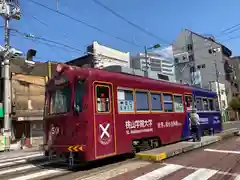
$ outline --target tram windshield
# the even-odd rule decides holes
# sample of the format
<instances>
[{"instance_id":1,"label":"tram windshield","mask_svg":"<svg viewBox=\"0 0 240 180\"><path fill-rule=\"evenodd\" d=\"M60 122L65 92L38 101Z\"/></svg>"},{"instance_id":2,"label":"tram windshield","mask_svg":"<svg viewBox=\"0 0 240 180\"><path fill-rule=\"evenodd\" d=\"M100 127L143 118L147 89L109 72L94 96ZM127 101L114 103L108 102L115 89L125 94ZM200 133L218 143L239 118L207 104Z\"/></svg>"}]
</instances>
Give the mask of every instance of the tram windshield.
<instances>
[{"instance_id":1,"label":"tram windshield","mask_svg":"<svg viewBox=\"0 0 240 180\"><path fill-rule=\"evenodd\" d=\"M54 114L65 113L70 111L71 89L69 85L66 86L57 88L50 92L50 101L49 114Z\"/></svg>"}]
</instances>

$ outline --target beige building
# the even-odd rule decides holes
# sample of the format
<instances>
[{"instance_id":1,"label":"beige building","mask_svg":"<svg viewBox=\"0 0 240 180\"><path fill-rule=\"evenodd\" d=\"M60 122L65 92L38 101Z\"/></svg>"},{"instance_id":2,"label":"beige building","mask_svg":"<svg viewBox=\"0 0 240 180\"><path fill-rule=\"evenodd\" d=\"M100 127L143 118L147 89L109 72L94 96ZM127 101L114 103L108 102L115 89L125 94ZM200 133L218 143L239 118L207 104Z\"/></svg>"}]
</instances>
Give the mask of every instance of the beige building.
<instances>
[{"instance_id":1,"label":"beige building","mask_svg":"<svg viewBox=\"0 0 240 180\"><path fill-rule=\"evenodd\" d=\"M130 65L130 53L128 52L124 52L105 46L100 44L96 41L94 41L91 45L87 47L87 55L77 58L66 63L66 64L73 65L81 67L103 68L110 66L117 65L125 67L129 67Z\"/></svg>"}]
</instances>

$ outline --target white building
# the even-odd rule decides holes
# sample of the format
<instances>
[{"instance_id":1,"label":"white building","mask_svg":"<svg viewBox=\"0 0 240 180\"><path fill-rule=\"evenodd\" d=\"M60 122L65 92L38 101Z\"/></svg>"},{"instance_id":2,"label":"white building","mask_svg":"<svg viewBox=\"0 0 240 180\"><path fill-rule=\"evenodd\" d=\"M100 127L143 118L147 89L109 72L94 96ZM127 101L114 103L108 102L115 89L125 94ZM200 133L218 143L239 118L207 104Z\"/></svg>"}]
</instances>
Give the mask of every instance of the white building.
<instances>
[{"instance_id":1,"label":"white building","mask_svg":"<svg viewBox=\"0 0 240 180\"><path fill-rule=\"evenodd\" d=\"M104 46L100 44L96 41L94 41L91 47L91 50L89 51L93 52L94 56L94 63L96 68L101 68L114 65L119 65L125 67L129 67L130 63L130 53L128 52L124 52L111 48Z\"/></svg>"},{"instance_id":2,"label":"white building","mask_svg":"<svg viewBox=\"0 0 240 180\"><path fill-rule=\"evenodd\" d=\"M148 77L155 79L163 79L168 80L172 82L175 82L175 75L173 62L173 58L170 57L172 56L168 56L168 57L164 55L163 51L159 51L161 52L148 52L147 54L147 58L145 58L145 53L139 53L135 56L131 57L130 67L135 69L139 69L148 73Z\"/></svg>"},{"instance_id":3,"label":"white building","mask_svg":"<svg viewBox=\"0 0 240 180\"><path fill-rule=\"evenodd\" d=\"M225 84L219 83L220 94L220 98L219 100L219 95L218 97L219 107L220 107L220 100L221 98L221 103L222 109L221 107L220 109L224 110L228 107L226 91ZM218 84L215 80L215 82L210 82L210 90L211 90L217 93L218 94Z\"/></svg>"}]
</instances>

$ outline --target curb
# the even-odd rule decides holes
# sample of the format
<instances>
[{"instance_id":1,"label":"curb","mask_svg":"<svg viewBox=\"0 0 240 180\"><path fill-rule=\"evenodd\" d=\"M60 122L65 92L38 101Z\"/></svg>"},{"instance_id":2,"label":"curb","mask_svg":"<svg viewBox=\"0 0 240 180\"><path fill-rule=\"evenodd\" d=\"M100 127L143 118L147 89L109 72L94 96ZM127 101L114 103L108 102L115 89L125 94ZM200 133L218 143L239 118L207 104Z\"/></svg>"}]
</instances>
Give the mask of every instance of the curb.
<instances>
[{"instance_id":1,"label":"curb","mask_svg":"<svg viewBox=\"0 0 240 180\"><path fill-rule=\"evenodd\" d=\"M155 161L161 161L168 158L196 149L212 144L218 142L222 140L233 136L238 135L238 134L240 130L237 128L231 128L233 129L225 130L225 131L215 135L214 138L211 139L206 141L207 142L197 142L188 146L181 148L179 148L173 151L167 152L162 152L158 154L149 154L142 152L144 153L137 153L134 157L142 160Z\"/></svg>"}]
</instances>

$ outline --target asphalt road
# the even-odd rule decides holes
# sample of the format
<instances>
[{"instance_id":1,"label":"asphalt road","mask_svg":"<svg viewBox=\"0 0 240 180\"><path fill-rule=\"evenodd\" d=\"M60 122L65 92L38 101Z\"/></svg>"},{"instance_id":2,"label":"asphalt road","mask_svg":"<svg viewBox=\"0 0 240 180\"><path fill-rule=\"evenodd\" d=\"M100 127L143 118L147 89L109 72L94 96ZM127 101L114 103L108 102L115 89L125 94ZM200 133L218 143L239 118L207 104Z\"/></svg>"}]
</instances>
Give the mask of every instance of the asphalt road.
<instances>
[{"instance_id":1,"label":"asphalt road","mask_svg":"<svg viewBox=\"0 0 240 180\"><path fill-rule=\"evenodd\" d=\"M232 180L240 177L240 137L233 137L223 141L183 154L177 156L160 163L156 163L138 160L134 159L114 158L102 161L83 167L78 168L74 171L67 170L63 165L55 164L50 163L41 159L42 155L41 154L37 155L27 154L23 156L11 157L0 160L0 179L3 180L61 180L108 180L106 179L115 180L156 180L158 179L179 180L183 179L188 180L204 180L208 179L223 180Z\"/></svg>"},{"instance_id":2,"label":"asphalt road","mask_svg":"<svg viewBox=\"0 0 240 180\"><path fill-rule=\"evenodd\" d=\"M189 179L203 180L208 178L217 180L232 179L236 178L239 173L240 176L240 137L234 137L206 147L203 149L198 149L175 157L167 160L162 163L156 163L120 157L116 158L116 157L83 167L79 167L73 171L67 170L66 166L48 162L43 159L42 153L35 153L31 152L27 153L18 152L0 153L0 180L7 180L63 180L67 179L72 180L105 180L109 179L114 180L145 180L170 179L179 180L184 178ZM235 127L240 127L240 122L229 123L224 124L224 129L227 129ZM194 179L191 175L195 175Z\"/></svg>"},{"instance_id":3,"label":"asphalt road","mask_svg":"<svg viewBox=\"0 0 240 180\"><path fill-rule=\"evenodd\" d=\"M240 179L240 137L233 137L206 147L189 152L188 153L176 156L161 163L154 163L138 169L113 178L110 180L133 180L131 179L140 180L155 180L159 179L164 180L178 180L182 179L189 180L229 180Z\"/></svg>"},{"instance_id":4,"label":"asphalt road","mask_svg":"<svg viewBox=\"0 0 240 180\"><path fill-rule=\"evenodd\" d=\"M234 128L239 128L240 130L240 121L229 121L224 123L223 124L223 130Z\"/></svg>"}]
</instances>

